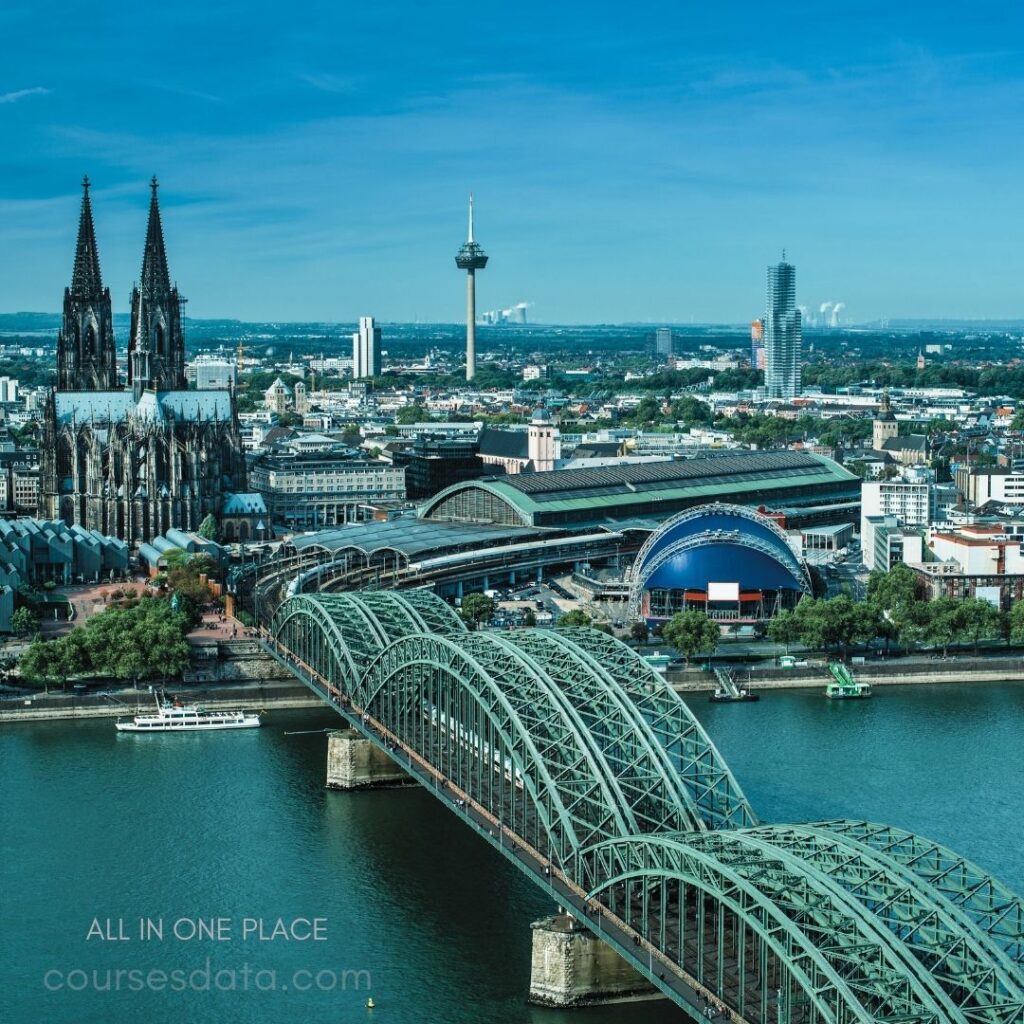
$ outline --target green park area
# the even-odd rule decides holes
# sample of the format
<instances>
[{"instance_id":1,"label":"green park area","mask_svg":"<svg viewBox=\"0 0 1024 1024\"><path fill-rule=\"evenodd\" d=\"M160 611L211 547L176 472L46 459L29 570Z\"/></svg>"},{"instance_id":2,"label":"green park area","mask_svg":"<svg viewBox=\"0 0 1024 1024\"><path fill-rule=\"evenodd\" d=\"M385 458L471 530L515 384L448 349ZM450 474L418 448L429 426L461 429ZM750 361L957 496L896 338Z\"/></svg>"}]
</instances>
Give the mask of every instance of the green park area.
<instances>
[{"instance_id":1,"label":"green park area","mask_svg":"<svg viewBox=\"0 0 1024 1024\"><path fill-rule=\"evenodd\" d=\"M19 659L18 668L23 681L34 686L66 685L70 679L111 678L135 682L179 676L189 664L191 650L186 636L201 618L200 609L212 599L207 579L218 569L206 555L189 556L181 552L161 575L155 577L150 588L123 587L112 590L109 606L62 636L48 640L37 634Z\"/></svg>"}]
</instances>

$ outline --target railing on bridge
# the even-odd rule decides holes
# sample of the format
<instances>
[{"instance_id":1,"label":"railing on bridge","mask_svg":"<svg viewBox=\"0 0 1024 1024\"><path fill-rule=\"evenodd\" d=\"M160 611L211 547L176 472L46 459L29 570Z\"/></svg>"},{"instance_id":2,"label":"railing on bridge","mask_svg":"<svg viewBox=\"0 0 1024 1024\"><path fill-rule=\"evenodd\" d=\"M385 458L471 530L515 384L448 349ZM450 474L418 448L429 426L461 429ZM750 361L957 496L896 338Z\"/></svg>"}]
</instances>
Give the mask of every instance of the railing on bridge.
<instances>
[{"instance_id":1,"label":"railing on bridge","mask_svg":"<svg viewBox=\"0 0 1024 1024\"><path fill-rule=\"evenodd\" d=\"M676 692L629 648L603 633L587 630L469 633L448 605L427 591L297 595L280 606L267 637L268 648L312 688L691 1014L698 1016L702 996L713 995L729 1007L734 1019L765 1024L870 1021L1024 1024L1024 910L1018 898L964 859L908 833L860 822L825 822L803 826L761 825L725 763Z\"/></svg>"}]
</instances>

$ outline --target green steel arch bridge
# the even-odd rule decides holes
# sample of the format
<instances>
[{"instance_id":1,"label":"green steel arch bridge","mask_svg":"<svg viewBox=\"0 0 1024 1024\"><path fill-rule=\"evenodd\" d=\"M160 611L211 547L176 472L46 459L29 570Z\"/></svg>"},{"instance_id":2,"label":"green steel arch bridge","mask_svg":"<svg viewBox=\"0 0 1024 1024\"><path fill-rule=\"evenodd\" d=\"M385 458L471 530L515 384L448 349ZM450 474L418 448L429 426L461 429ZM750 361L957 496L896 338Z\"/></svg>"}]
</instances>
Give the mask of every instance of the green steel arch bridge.
<instances>
[{"instance_id":1,"label":"green steel arch bridge","mask_svg":"<svg viewBox=\"0 0 1024 1024\"><path fill-rule=\"evenodd\" d=\"M1024 903L996 879L940 844L890 826L843 819L791 825L762 824L708 736L666 680L619 640L592 630L468 632L454 611L428 590L296 595L280 605L264 638L267 649L361 732L676 1003L698 1019L708 997L724 1005L735 1024L807 1024L882 1021L898 1024L1024 1024Z\"/></svg>"}]
</instances>

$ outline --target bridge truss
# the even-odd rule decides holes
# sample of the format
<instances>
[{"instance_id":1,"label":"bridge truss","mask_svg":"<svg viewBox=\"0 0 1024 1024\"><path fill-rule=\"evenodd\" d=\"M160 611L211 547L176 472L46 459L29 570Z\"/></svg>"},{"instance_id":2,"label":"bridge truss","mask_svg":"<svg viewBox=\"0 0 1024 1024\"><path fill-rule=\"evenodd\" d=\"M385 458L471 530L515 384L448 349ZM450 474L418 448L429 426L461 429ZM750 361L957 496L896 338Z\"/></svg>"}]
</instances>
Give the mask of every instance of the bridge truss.
<instances>
[{"instance_id":1,"label":"bridge truss","mask_svg":"<svg viewBox=\"0 0 1024 1024\"><path fill-rule=\"evenodd\" d=\"M887 826L845 820L799 825L761 825L728 767L678 694L631 649L608 635L592 630L468 632L453 610L427 590L298 595L282 603L271 624L269 648L356 726L427 785L679 1004L697 1014L701 996L713 995L728 1006L735 1020L769 1024L805 1024L886 1021L896 1024L1024 1024L1024 908L1019 898L978 868L938 844Z\"/></svg>"}]
</instances>

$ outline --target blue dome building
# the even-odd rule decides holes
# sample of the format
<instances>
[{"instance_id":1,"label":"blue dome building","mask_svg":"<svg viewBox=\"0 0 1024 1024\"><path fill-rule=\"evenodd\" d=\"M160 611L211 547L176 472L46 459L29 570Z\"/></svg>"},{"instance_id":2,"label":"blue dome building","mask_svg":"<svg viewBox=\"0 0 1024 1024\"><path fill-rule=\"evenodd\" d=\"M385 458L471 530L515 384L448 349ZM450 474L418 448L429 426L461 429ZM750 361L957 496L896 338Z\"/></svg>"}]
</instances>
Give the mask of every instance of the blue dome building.
<instances>
[{"instance_id":1,"label":"blue dome building","mask_svg":"<svg viewBox=\"0 0 1024 1024\"><path fill-rule=\"evenodd\" d=\"M630 615L656 622L665 620L681 610L698 609L724 624L752 623L769 619L780 610L793 608L803 595L812 593L807 566L791 546L785 532L771 519L749 508L728 504L709 504L686 510L667 520L651 535L638 554L631 571Z\"/></svg>"}]
</instances>

